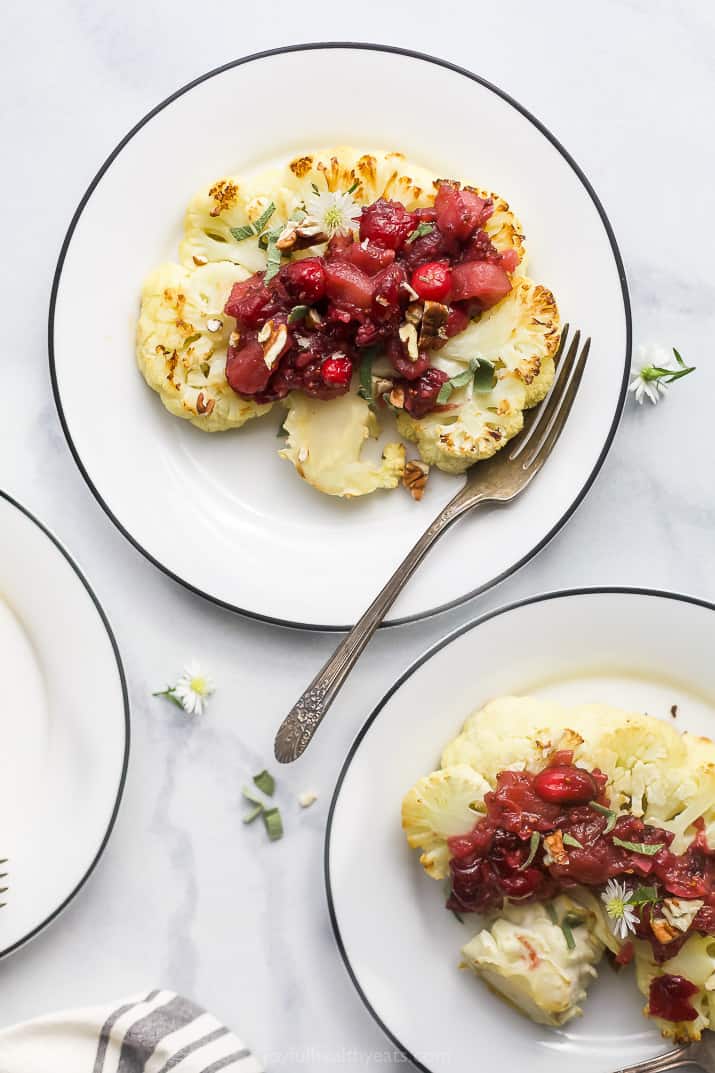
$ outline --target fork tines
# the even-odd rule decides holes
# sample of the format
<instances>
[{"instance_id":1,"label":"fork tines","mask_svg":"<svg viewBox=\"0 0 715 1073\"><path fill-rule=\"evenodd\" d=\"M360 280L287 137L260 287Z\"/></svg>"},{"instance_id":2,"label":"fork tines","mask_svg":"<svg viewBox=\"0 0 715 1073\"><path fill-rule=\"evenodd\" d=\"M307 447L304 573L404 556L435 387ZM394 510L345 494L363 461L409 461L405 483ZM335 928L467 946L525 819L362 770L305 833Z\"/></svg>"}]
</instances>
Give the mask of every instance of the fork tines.
<instances>
[{"instance_id":1,"label":"fork tines","mask_svg":"<svg viewBox=\"0 0 715 1073\"><path fill-rule=\"evenodd\" d=\"M563 326L559 348L555 357L556 371L554 382L544 401L527 418L525 431L518 444L510 455L510 460L517 459L527 447L531 449L523 462L523 469L529 469L535 465L541 466L551 452L567 420L583 376L591 345L590 337L581 345L581 332L577 330L566 352L566 345L569 332L569 324Z\"/></svg>"}]
</instances>

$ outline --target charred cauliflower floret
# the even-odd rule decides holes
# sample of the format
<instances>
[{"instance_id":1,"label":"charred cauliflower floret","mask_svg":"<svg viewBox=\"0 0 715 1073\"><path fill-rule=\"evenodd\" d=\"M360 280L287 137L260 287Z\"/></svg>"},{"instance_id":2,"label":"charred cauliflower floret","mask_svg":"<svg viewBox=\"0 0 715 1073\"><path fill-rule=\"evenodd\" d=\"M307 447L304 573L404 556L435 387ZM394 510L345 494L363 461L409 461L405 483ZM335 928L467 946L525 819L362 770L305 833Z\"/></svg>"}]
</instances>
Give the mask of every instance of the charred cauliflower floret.
<instances>
[{"instance_id":1,"label":"charred cauliflower floret","mask_svg":"<svg viewBox=\"0 0 715 1073\"><path fill-rule=\"evenodd\" d=\"M249 180L239 176L223 177L201 188L189 203L184 219L184 236L179 248L181 263L190 268L210 262L230 261L251 273L264 270L266 266L266 253L258 244L255 230L249 233L244 229L260 220L272 203L274 209L265 225L271 227L288 219L298 206L300 199L295 193L281 185L281 169L273 169Z\"/></svg>"},{"instance_id":2,"label":"charred cauliflower floret","mask_svg":"<svg viewBox=\"0 0 715 1073\"><path fill-rule=\"evenodd\" d=\"M387 445L380 460L374 462L360 457L366 441L379 435L376 417L362 398L351 393L329 401L322 401L299 394L293 394L289 400L290 410L283 424L288 436L286 447L278 453L293 464L299 475L316 489L330 495L348 498L368 494L378 489L396 487L404 472L405 462L404 445L396 443Z\"/></svg>"},{"instance_id":3,"label":"charred cauliflower floret","mask_svg":"<svg viewBox=\"0 0 715 1073\"><path fill-rule=\"evenodd\" d=\"M402 804L402 825L410 847L423 849L419 861L431 878L444 879L449 873L449 861L448 838L469 833L484 811L484 795L490 788L488 783L468 765L458 764L435 772L419 780L406 795Z\"/></svg>"},{"instance_id":4,"label":"charred cauliflower floret","mask_svg":"<svg viewBox=\"0 0 715 1073\"><path fill-rule=\"evenodd\" d=\"M491 457L522 429L525 400L525 385L515 374L500 370L493 390L485 392L472 391L468 396L466 388L454 393L457 409L445 412L434 411L419 420L402 411L397 418L398 430L404 437L416 443L422 460L448 473L462 473L474 463Z\"/></svg>"},{"instance_id":5,"label":"charred cauliflower floret","mask_svg":"<svg viewBox=\"0 0 715 1073\"><path fill-rule=\"evenodd\" d=\"M582 1014L580 1003L585 999L588 986L597 975L595 967L603 954L603 946L596 936L592 914L564 894L553 900L550 913L543 904L519 905L507 904L490 926L478 933L462 950L465 965L483 979L492 990L537 1023L559 1026ZM562 924L565 920L574 948L569 947Z\"/></svg>"},{"instance_id":6,"label":"charred cauliflower floret","mask_svg":"<svg viewBox=\"0 0 715 1073\"><path fill-rule=\"evenodd\" d=\"M180 260L188 267L216 261L230 261L252 272L266 269L266 253L256 242L256 235L245 232L247 225L256 224L271 204L275 207L266 226L272 228L288 222L296 210L306 205L317 191L345 192L350 189L356 203L366 205L380 198L402 202L408 210L432 205L437 191L435 175L426 169L410 163L402 153L382 150L360 151L350 147L335 147L295 157L284 168L273 168L245 178L237 175L223 176L203 186L190 203L185 216L184 237L180 247ZM484 227L498 251L515 250L521 260L524 254L521 226L504 198L470 187L482 197L493 199L493 212ZM317 234L311 252L320 252L326 237ZM298 256L306 255L306 241L299 246Z\"/></svg>"},{"instance_id":7,"label":"charred cauliflower floret","mask_svg":"<svg viewBox=\"0 0 715 1073\"><path fill-rule=\"evenodd\" d=\"M282 184L294 191L296 197L308 200L314 192L313 186L320 191L343 191L353 188L352 196L359 204L369 204L380 198L402 202L409 210L431 204L435 197L434 174L408 161L402 153L379 150L364 152L345 146L322 149L308 155L298 156L289 162L281 179Z\"/></svg>"},{"instance_id":8,"label":"charred cauliflower floret","mask_svg":"<svg viewBox=\"0 0 715 1073\"><path fill-rule=\"evenodd\" d=\"M463 331L453 337L434 355L433 364L452 377L463 371L474 358L487 359L496 369L496 380L492 391L477 391L471 383L453 393L448 402L457 409L441 412L433 412L418 420L403 412L398 419L398 427L402 435L416 443L423 459L448 472L460 473L476 462L491 457L523 428L523 410L537 404L547 393L554 379L554 358L560 338L559 315L553 296L547 289L523 277L514 278L512 291L500 302Z\"/></svg>"},{"instance_id":9,"label":"charred cauliflower floret","mask_svg":"<svg viewBox=\"0 0 715 1073\"><path fill-rule=\"evenodd\" d=\"M553 293L546 288L525 277L514 277L511 292L495 306L482 314L478 320L450 339L438 353L439 358L453 359L466 365L473 356L482 357L517 374L526 387L526 408L536 405L547 393L554 378L554 358L560 341L560 319Z\"/></svg>"},{"instance_id":10,"label":"charred cauliflower floret","mask_svg":"<svg viewBox=\"0 0 715 1073\"><path fill-rule=\"evenodd\" d=\"M187 419L205 431L215 432L240 427L248 420L268 412L271 404L260 406L237 395L228 385L225 375L226 354L229 337L235 323L222 312L233 282L246 277L244 272L232 265L207 265L192 272L178 265L167 264L152 272L143 285L137 332L137 359L139 367L148 385L159 394L164 405L173 415Z\"/></svg>"},{"instance_id":11,"label":"charred cauliflower floret","mask_svg":"<svg viewBox=\"0 0 715 1073\"><path fill-rule=\"evenodd\" d=\"M294 158L281 178L281 187L295 191L297 198L310 199L314 185L319 190L342 191L353 189L353 197L360 204L369 204L380 198L401 202L409 210L432 205L436 196L438 180L432 172L411 162L400 152L383 150L359 151L353 148L344 146L324 149ZM521 260L524 255L522 228L506 201L498 195L470 186L479 196L493 200L493 212L483 227L499 252L514 249Z\"/></svg>"}]
</instances>

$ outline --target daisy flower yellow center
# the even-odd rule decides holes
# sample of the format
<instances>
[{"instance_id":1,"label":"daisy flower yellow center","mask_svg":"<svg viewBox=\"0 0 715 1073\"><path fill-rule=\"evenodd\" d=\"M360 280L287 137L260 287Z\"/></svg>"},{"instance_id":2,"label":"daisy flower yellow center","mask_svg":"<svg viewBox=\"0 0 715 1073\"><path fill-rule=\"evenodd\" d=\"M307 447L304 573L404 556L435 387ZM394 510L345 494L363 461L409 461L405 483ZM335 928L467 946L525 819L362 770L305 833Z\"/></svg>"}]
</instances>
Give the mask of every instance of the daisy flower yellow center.
<instances>
[{"instance_id":1,"label":"daisy flower yellow center","mask_svg":"<svg viewBox=\"0 0 715 1073\"><path fill-rule=\"evenodd\" d=\"M205 677L201 675L190 678L189 686L191 690L201 696L205 696L209 694L211 690Z\"/></svg>"},{"instance_id":2,"label":"daisy flower yellow center","mask_svg":"<svg viewBox=\"0 0 715 1073\"><path fill-rule=\"evenodd\" d=\"M339 228L343 225L343 214L340 208L336 206L331 206L325 213L324 220L328 230L332 231Z\"/></svg>"},{"instance_id":3,"label":"daisy flower yellow center","mask_svg":"<svg viewBox=\"0 0 715 1073\"><path fill-rule=\"evenodd\" d=\"M625 912L627 902L622 895L617 895L610 898L606 903L606 910L611 917L615 919L619 919L623 917Z\"/></svg>"}]
</instances>

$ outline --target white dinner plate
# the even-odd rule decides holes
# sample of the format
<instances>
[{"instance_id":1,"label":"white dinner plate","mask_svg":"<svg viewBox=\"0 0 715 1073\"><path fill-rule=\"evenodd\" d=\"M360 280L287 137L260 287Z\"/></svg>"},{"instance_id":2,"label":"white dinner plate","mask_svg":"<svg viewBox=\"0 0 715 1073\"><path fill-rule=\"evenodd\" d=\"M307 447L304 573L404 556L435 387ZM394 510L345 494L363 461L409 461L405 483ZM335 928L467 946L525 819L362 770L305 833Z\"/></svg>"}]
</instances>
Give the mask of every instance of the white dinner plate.
<instances>
[{"instance_id":1,"label":"white dinner plate","mask_svg":"<svg viewBox=\"0 0 715 1073\"><path fill-rule=\"evenodd\" d=\"M107 843L118 811L126 773L129 745L129 710L123 671L112 631L94 593L64 548L34 517L5 494L0 493L0 666L3 694L0 710L0 857L8 860L0 870L9 874L0 884L9 888L0 898L0 958L14 951L57 917L88 879Z\"/></svg>"},{"instance_id":2,"label":"white dinner plate","mask_svg":"<svg viewBox=\"0 0 715 1073\"><path fill-rule=\"evenodd\" d=\"M508 198L525 228L531 276L554 290L564 320L593 337L590 362L568 426L545 472L509 510L485 509L450 531L400 596L389 622L418 618L463 601L509 574L539 550L569 517L590 486L612 440L624 400L630 352L630 313L623 265L607 217L587 179L557 140L521 106L474 74L432 58L378 45L316 45L276 50L234 62L181 89L142 120L109 157L82 200L62 248L53 289L50 322L51 367L58 410L75 459L99 502L128 539L164 572L217 603L265 619L304 627L340 628L354 622L462 479L432 473L425 498L417 505L402 489L345 502L323 495L299 480L292 466L278 457L279 410L235 433L208 435L169 415L139 375L133 352L140 286L151 268L176 257L183 213L191 196L204 182L328 145L399 149L440 176L462 174Z\"/></svg>"},{"instance_id":3,"label":"white dinner plate","mask_svg":"<svg viewBox=\"0 0 715 1073\"><path fill-rule=\"evenodd\" d=\"M415 852L408 849L400 824L401 799L415 781L438 766L441 748L457 734L467 716L493 697L511 694L534 695L568 703L602 702L672 720L671 706L677 704L677 727L712 737L715 733L715 606L686 597L638 590L596 589L544 595L491 613L444 639L409 669L374 710L353 746L335 788L326 837L326 883L333 928L345 965L366 1006L398 1047L428 1073L457 1073L480 1068L539 1073L610 1073L669 1048L642 1016L643 999L628 968L617 975L604 966L590 990L583 1017L557 1030L534 1024L503 1003L472 974L458 971L459 949L472 936L444 907L444 888L424 874Z\"/></svg>"}]
</instances>

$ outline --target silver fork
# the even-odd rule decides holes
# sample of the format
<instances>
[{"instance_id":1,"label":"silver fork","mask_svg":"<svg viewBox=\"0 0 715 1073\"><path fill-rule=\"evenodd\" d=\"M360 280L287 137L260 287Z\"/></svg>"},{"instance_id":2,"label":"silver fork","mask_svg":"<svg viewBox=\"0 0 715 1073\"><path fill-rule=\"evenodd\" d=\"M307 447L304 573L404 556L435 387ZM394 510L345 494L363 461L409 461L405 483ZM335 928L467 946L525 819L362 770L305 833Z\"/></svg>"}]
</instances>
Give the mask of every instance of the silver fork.
<instances>
[{"instance_id":1,"label":"silver fork","mask_svg":"<svg viewBox=\"0 0 715 1073\"><path fill-rule=\"evenodd\" d=\"M700 1042L678 1047L667 1052L657 1057L620 1070L617 1073L660 1073L685 1066L695 1066L707 1073L715 1073L715 1034L707 1031Z\"/></svg>"},{"instance_id":2,"label":"silver fork","mask_svg":"<svg viewBox=\"0 0 715 1073\"><path fill-rule=\"evenodd\" d=\"M590 337L580 346L580 331L576 332L564 356L569 328L565 324L557 356L557 374L550 393L540 406L526 415L522 432L492 458L473 467L461 489L442 510L411 550L375 599L318 673L282 723L275 738L275 757L282 763L293 762L304 752L348 675L378 626L408 580L436 540L460 517L484 502L510 502L527 487L545 463L563 430L581 381L590 348Z\"/></svg>"}]
</instances>

